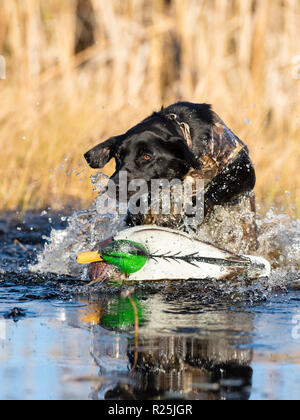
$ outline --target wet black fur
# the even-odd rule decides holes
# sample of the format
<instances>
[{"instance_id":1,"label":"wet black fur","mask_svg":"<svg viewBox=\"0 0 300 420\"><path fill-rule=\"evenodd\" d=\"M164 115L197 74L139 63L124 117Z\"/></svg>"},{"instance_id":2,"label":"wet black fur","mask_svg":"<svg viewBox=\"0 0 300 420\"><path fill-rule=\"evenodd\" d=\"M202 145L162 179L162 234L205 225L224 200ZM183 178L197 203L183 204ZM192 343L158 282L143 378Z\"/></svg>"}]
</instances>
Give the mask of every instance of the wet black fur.
<instances>
[{"instance_id":1,"label":"wet black fur","mask_svg":"<svg viewBox=\"0 0 300 420\"><path fill-rule=\"evenodd\" d=\"M124 134L110 138L96 146L85 154L85 158L90 166L95 169L104 167L112 158L116 158L116 170L111 179L118 185L120 171L127 171L129 183L132 179L144 179L149 182L153 179L183 179L191 169L201 169L200 157L205 155L211 134L214 116L210 105L179 102L161 110L160 112L156 112L129 130ZM255 185L255 172L246 147L230 165L213 180L206 190L205 197L205 208L206 212L215 205L221 205L229 202L238 196L253 189ZM189 126L193 145L190 149L178 124L166 117L173 113L177 115L180 122L186 122ZM148 162L142 157L147 154L153 158Z\"/></svg>"}]
</instances>

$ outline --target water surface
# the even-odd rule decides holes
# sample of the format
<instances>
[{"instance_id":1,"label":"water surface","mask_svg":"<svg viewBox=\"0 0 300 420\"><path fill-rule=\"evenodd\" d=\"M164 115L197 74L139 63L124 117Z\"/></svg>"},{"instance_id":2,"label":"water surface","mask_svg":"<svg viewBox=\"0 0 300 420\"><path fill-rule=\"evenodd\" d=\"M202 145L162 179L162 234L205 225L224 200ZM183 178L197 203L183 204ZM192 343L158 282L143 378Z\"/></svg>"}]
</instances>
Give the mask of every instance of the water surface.
<instances>
[{"instance_id":1,"label":"water surface","mask_svg":"<svg viewBox=\"0 0 300 420\"><path fill-rule=\"evenodd\" d=\"M24 222L20 222L10 214L5 214L0 219L0 399L161 399L300 399L300 294L297 281L297 271L291 269L294 276L282 278L278 270L272 287L266 284L232 286L227 284L162 284L158 286L137 287L132 298L138 314L138 341L134 337L135 319L133 306L127 298L122 298L118 290L100 286L88 287L82 276L30 272L27 265L36 262L36 256L43 246L53 226L63 235L68 222L57 215L27 215ZM21 241L22 247L15 240Z\"/></svg>"}]
</instances>

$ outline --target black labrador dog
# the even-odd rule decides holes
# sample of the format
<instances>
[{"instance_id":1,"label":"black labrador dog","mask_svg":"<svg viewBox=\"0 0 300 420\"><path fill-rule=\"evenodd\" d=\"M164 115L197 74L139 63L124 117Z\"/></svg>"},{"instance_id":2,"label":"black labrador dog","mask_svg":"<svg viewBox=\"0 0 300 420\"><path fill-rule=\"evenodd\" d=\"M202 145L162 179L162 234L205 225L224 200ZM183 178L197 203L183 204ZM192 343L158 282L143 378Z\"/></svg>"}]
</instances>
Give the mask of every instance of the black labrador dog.
<instances>
[{"instance_id":1,"label":"black labrador dog","mask_svg":"<svg viewBox=\"0 0 300 420\"><path fill-rule=\"evenodd\" d=\"M124 134L110 138L96 146L85 154L85 159L93 169L103 168L113 157L116 161L116 170L111 179L118 187L119 183L119 173L124 170L127 174L128 181L141 178L150 183L152 179L166 179L170 181L175 178L183 181L188 176L194 178L203 178L205 185L204 205L206 220L214 220L213 211L216 206L232 206L241 203L241 198L247 198L250 211L255 212L252 192L256 181L255 172L247 147L225 124L212 109L210 105L185 102L178 102L153 114L129 130ZM156 219L136 218L128 217L127 221L128 225L147 223L157 223ZM253 226L242 227L244 234L249 236L253 235Z\"/></svg>"}]
</instances>

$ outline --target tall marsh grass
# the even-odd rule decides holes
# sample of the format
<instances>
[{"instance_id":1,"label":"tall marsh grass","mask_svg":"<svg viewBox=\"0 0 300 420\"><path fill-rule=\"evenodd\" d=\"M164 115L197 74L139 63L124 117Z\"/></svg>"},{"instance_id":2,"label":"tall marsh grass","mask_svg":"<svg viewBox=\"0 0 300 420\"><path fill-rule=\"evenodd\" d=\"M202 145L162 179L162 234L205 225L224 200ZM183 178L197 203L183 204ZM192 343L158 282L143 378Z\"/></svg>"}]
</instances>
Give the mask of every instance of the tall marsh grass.
<instances>
[{"instance_id":1,"label":"tall marsh grass","mask_svg":"<svg viewBox=\"0 0 300 420\"><path fill-rule=\"evenodd\" d=\"M300 43L300 2L295 0L34 0L0 0L0 53L6 60L6 79L0 79L0 209L60 207L70 204L74 207L86 205L94 195L89 179L93 171L88 168L81 155L91 146L107 137L124 131L154 110L178 100L212 103L215 109L226 122L250 147L258 177L256 192L263 207L267 208L274 203L300 215ZM113 170L112 162L106 169L107 174Z\"/></svg>"}]
</instances>

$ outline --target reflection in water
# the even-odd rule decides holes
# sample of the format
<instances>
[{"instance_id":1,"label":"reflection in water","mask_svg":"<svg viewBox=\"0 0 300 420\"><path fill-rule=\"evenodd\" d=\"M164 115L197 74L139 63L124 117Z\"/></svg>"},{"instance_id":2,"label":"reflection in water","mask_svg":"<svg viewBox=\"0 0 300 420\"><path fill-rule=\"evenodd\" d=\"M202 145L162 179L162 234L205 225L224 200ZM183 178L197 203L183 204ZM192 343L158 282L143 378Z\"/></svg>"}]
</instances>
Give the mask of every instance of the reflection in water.
<instances>
[{"instance_id":1,"label":"reflection in water","mask_svg":"<svg viewBox=\"0 0 300 420\"><path fill-rule=\"evenodd\" d=\"M173 398L204 399L248 399L251 391L252 371L250 365L252 360L251 341L252 322L251 315L242 311L234 312L213 310L207 312L195 307L188 307L189 312L179 313L174 305L166 305L158 294L145 300L142 296L134 296L134 301L138 309L139 321L139 345L137 349L131 335L134 325L134 311L128 299L124 300L120 297L104 298L85 309L80 309L81 321L87 321L93 324L91 339L91 354L100 368L101 374L111 376L109 380L98 387L93 393L93 398L120 399ZM132 376L128 374L134 363L136 351L138 352L137 365ZM95 325L98 320L100 325Z\"/></svg>"},{"instance_id":2,"label":"reflection in water","mask_svg":"<svg viewBox=\"0 0 300 420\"><path fill-rule=\"evenodd\" d=\"M164 294L135 294L133 298L138 310L139 322L139 333L137 349L134 338L134 311L128 299L93 294L75 299L55 299L33 298L31 286L1 286L0 293L0 399L130 399L134 398L239 399L299 399L300 367L299 342L293 338L294 320L299 316L299 293L279 294L269 301L255 306L230 307L228 303L201 303L194 299L183 299L166 303ZM15 307L21 308L23 316L15 319L8 316ZM134 363L134 354L138 351L137 365L131 376L130 371Z\"/></svg>"},{"instance_id":3,"label":"reflection in water","mask_svg":"<svg viewBox=\"0 0 300 420\"><path fill-rule=\"evenodd\" d=\"M286 296L282 294L263 304L243 309L215 303L209 305L190 300L167 302L162 294L133 296L139 315L139 341L136 349L134 337L134 313L128 299L95 295L68 300L50 300L26 298L28 291L26 287L14 285L0 288L0 399L130 399L134 398L239 399L286 398L299 399L300 366L299 342L292 339L293 317L299 315L299 299L296 291ZM15 307L22 309L24 316L16 320L6 316ZM132 376L130 372L136 351L138 351L137 365Z\"/></svg>"},{"instance_id":4,"label":"reflection in water","mask_svg":"<svg viewBox=\"0 0 300 420\"><path fill-rule=\"evenodd\" d=\"M0 221L0 399L38 399L181 398L211 398L300 399L300 338L294 333L299 331L299 280L293 283L293 291L286 293L279 292L276 286L286 286L292 279L299 279L299 221L286 223L281 216L265 218L260 227L261 255L267 255L279 244L272 260L281 264L267 284L238 284L237 288L232 284L216 282L210 285L190 282L177 290L177 286L165 285L160 288L139 288L140 292L133 297L138 310L139 324L138 358L135 372L130 376L136 350L134 336L134 314L130 302L117 297L104 297L103 293L113 294L111 286L107 290L84 287L72 278L61 280L59 276L31 274L27 270L28 258L33 259L42 234L49 234L50 227L47 214L44 221L39 215L35 220L30 216L20 227L8 226L6 218ZM69 238L62 229L53 234L57 241L52 241L53 253L48 254L47 261L56 270L60 257L68 268L68 258L75 261L73 244L80 247L85 245L79 239L77 226L87 226L79 221L72 224ZM12 243L15 237L26 245L27 253ZM107 230L117 227L107 220ZM96 225L90 224L87 217L87 224L97 233ZM77 294L86 294L81 299Z\"/></svg>"},{"instance_id":5,"label":"reflection in water","mask_svg":"<svg viewBox=\"0 0 300 420\"><path fill-rule=\"evenodd\" d=\"M46 302L21 302L25 312L25 317L16 322L12 319L2 318L0 324L0 400L7 399L11 400L20 399L24 400L31 399L78 399L87 397L90 389L89 383L70 383L66 386L65 381L75 377L97 375L99 369L91 361L88 349L86 345L89 340L89 331L72 327L72 321L69 325L67 320L75 315L78 308L64 307L56 308ZM2 301L0 306L2 310Z\"/></svg>"}]
</instances>

